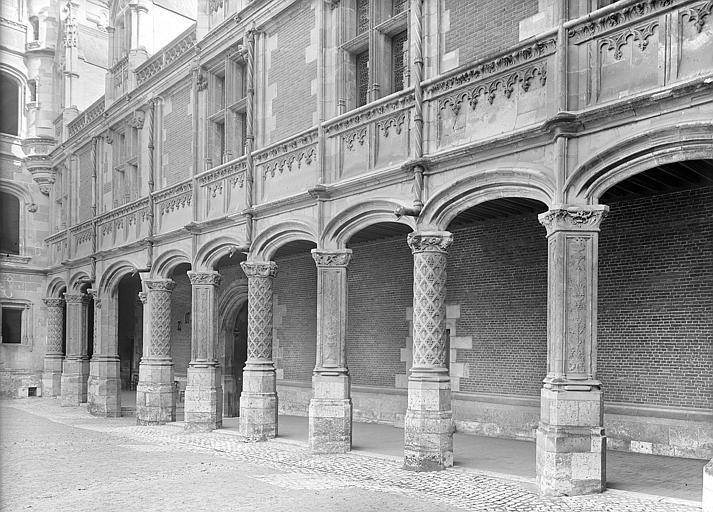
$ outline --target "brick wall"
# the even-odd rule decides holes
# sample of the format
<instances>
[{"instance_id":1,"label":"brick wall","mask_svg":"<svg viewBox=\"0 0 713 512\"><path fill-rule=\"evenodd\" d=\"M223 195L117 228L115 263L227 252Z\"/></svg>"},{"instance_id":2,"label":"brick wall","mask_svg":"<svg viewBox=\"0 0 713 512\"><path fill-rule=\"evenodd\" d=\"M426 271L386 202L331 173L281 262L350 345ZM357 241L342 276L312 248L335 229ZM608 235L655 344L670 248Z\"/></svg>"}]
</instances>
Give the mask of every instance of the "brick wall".
<instances>
[{"instance_id":1,"label":"brick wall","mask_svg":"<svg viewBox=\"0 0 713 512\"><path fill-rule=\"evenodd\" d=\"M445 0L444 8L449 14L450 30L446 32L445 41L445 53L459 49L459 61L461 65L471 60L484 57L518 43L519 37L519 21L538 13L538 0L513 0L509 1L493 0L468 1L460 0Z\"/></svg>"},{"instance_id":2,"label":"brick wall","mask_svg":"<svg viewBox=\"0 0 713 512\"><path fill-rule=\"evenodd\" d=\"M273 284L274 299L280 306L284 306L284 317L276 323L274 333L280 351L276 366L284 370L283 379L310 381L316 360L316 265L310 253L298 255L276 259L279 270Z\"/></svg>"},{"instance_id":3,"label":"brick wall","mask_svg":"<svg viewBox=\"0 0 713 512\"><path fill-rule=\"evenodd\" d=\"M309 2L300 2L280 17L271 35L277 34L277 46L271 53L271 66L268 71L268 85L274 87L275 95L272 101L272 112L275 124L268 138L272 143L309 128L313 125L313 116L317 109L316 92L312 92L312 81L316 78L317 66L316 59L306 63L306 51L310 44L310 35L315 25L315 14Z\"/></svg>"},{"instance_id":4,"label":"brick wall","mask_svg":"<svg viewBox=\"0 0 713 512\"><path fill-rule=\"evenodd\" d=\"M611 212L602 225L599 249L599 278L598 375L603 383L606 400L644 404L711 409L713 403L713 275L711 271L713 258L713 187L609 204Z\"/></svg>"},{"instance_id":5,"label":"brick wall","mask_svg":"<svg viewBox=\"0 0 713 512\"><path fill-rule=\"evenodd\" d=\"M401 361L401 350L410 331L406 318L406 309L412 306L413 288L413 260L405 236L351 246L353 255L348 272L348 307L347 361L353 384L389 387L394 387L394 375L406 373L405 363Z\"/></svg>"},{"instance_id":6,"label":"brick wall","mask_svg":"<svg viewBox=\"0 0 713 512\"><path fill-rule=\"evenodd\" d=\"M178 90L171 95L169 104L164 105L163 134L163 182L158 182L157 187L168 187L190 177L193 163L192 156L192 136L193 132L191 106L191 87L185 87Z\"/></svg>"}]
</instances>

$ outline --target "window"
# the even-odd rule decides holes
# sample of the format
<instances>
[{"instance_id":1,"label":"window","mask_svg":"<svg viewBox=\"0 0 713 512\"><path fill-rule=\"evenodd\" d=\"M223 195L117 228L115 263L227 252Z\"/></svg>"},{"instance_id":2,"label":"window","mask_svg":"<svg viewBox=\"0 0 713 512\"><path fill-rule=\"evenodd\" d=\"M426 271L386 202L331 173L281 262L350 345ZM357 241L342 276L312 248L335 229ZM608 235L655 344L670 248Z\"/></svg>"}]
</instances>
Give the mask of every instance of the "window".
<instances>
[{"instance_id":1,"label":"window","mask_svg":"<svg viewBox=\"0 0 713 512\"><path fill-rule=\"evenodd\" d=\"M246 106L246 92L245 69L241 52L237 49L228 53L224 60L216 64L209 70L207 103L209 116L208 137L208 147L206 155L206 169L214 167L242 156L245 150L246 124L245 110Z\"/></svg>"},{"instance_id":2,"label":"window","mask_svg":"<svg viewBox=\"0 0 713 512\"><path fill-rule=\"evenodd\" d=\"M12 194L0 191L0 253L16 255L20 255L20 202L18 198Z\"/></svg>"},{"instance_id":3,"label":"window","mask_svg":"<svg viewBox=\"0 0 713 512\"><path fill-rule=\"evenodd\" d=\"M0 112L3 112L0 116L0 132L11 135L19 136L19 83L7 74L0 72Z\"/></svg>"},{"instance_id":4,"label":"window","mask_svg":"<svg viewBox=\"0 0 713 512\"><path fill-rule=\"evenodd\" d=\"M408 86L408 2L404 0L393 0L389 2L378 0L345 0L340 3L345 5L346 25L341 49L352 57L344 60L349 69L345 69L344 76L353 78L347 80L344 90L346 97L339 103L359 107L379 98L399 91Z\"/></svg>"},{"instance_id":5,"label":"window","mask_svg":"<svg viewBox=\"0 0 713 512\"><path fill-rule=\"evenodd\" d=\"M37 102L37 91L38 81L36 80L29 80L28 83L28 102L32 103Z\"/></svg>"},{"instance_id":6,"label":"window","mask_svg":"<svg viewBox=\"0 0 713 512\"><path fill-rule=\"evenodd\" d=\"M1 307L0 312L2 325L1 342L7 344L20 344L22 341L22 309L19 309L11 307Z\"/></svg>"}]
</instances>

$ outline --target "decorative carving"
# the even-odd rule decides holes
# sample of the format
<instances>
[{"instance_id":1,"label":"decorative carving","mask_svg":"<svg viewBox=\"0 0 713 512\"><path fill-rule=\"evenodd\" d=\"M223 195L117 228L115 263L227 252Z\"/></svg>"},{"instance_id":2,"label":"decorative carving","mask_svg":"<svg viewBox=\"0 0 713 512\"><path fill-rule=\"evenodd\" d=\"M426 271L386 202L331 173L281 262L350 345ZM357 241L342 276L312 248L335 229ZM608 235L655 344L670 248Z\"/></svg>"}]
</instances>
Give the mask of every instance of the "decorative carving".
<instances>
[{"instance_id":1,"label":"decorative carving","mask_svg":"<svg viewBox=\"0 0 713 512\"><path fill-rule=\"evenodd\" d=\"M555 37L534 42L534 43L528 46L521 48L510 54L499 57L496 59L479 64L461 73L456 74L434 84L426 89L430 97L463 87L488 77L553 53L557 45Z\"/></svg>"},{"instance_id":2,"label":"decorative carving","mask_svg":"<svg viewBox=\"0 0 713 512\"><path fill-rule=\"evenodd\" d=\"M481 83L466 91L459 91L453 94L442 97L439 101L439 111L449 107L456 117L459 113L463 102L467 102L474 111L477 106L481 96L485 97L489 104L493 103L498 91L502 91L503 95L509 99L514 91L516 84L519 84L523 92L528 92L535 77L539 76L541 86L546 86L547 70L547 62L543 61L528 67L524 67L509 74Z\"/></svg>"},{"instance_id":3,"label":"decorative carving","mask_svg":"<svg viewBox=\"0 0 713 512\"><path fill-rule=\"evenodd\" d=\"M143 305L147 304L147 293L145 292L139 292L138 295L139 300Z\"/></svg>"},{"instance_id":4,"label":"decorative carving","mask_svg":"<svg viewBox=\"0 0 713 512\"><path fill-rule=\"evenodd\" d=\"M413 364L414 368L443 367L445 363L445 307L447 250L452 242L452 235L447 232L409 233L408 242L414 254L413 343Z\"/></svg>"},{"instance_id":5,"label":"decorative carving","mask_svg":"<svg viewBox=\"0 0 713 512\"><path fill-rule=\"evenodd\" d=\"M567 314L567 337L566 341L567 359L567 372L585 373L586 364L585 355L587 327L587 313L586 309L587 297L587 260L588 239L584 237L576 237L567 240L567 295L568 303L566 308Z\"/></svg>"},{"instance_id":6,"label":"decorative carving","mask_svg":"<svg viewBox=\"0 0 713 512\"><path fill-rule=\"evenodd\" d=\"M345 267L349 264L352 255L352 251L348 249L330 251L314 249L310 252L318 267Z\"/></svg>"},{"instance_id":7,"label":"decorative carving","mask_svg":"<svg viewBox=\"0 0 713 512\"><path fill-rule=\"evenodd\" d=\"M407 241L414 255L418 253L427 252L437 252L445 254L453 241L451 233L447 232L414 232L408 234Z\"/></svg>"},{"instance_id":8,"label":"decorative carving","mask_svg":"<svg viewBox=\"0 0 713 512\"><path fill-rule=\"evenodd\" d=\"M206 76L206 72L203 68L199 68L196 74L196 86L198 91L203 91L207 89L208 85L208 81Z\"/></svg>"},{"instance_id":9,"label":"decorative carving","mask_svg":"<svg viewBox=\"0 0 713 512\"><path fill-rule=\"evenodd\" d=\"M353 151L356 142L361 146L363 146L366 140L367 131L367 127L365 125L364 127L358 128L346 133L342 136L345 146L348 150Z\"/></svg>"},{"instance_id":10,"label":"decorative carving","mask_svg":"<svg viewBox=\"0 0 713 512\"><path fill-rule=\"evenodd\" d=\"M66 4L65 9L67 13L64 22L64 36L63 41L66 48L73 48L77 46L77 26L76 17L73 8L72 2L68 1Z\"/></svg>"},{"instance_id":11,"label":"decorative carving","mask_svg":"<svg viewBox=\"0 0 713 512\"><path fill-rule=\"evenodd\" d=\"M149 291L166 292L171 292L175 287L175 282L169 279L158 279L156 280L145 280L144 283Z\"/></svg>"},{"instance_id":12,"label":"decorative carving","mask_svg":"<svg viewBox=\"0 0 713 512\"><path fill-rule=\"evenodd\" d=\"M188 32L176 39L174 44L171 44L152 57L136 69L136 73L137 85L141 85L160 72L169 68L172 63L176 61L194 47L196 39L195 31L192 27Z\"/></svg>"},{"instance_id":13,"label":"decorative carving","mask_svg":"<svg viewBox=\"0 0 713 512\"><path fill-rule=\"evenodd\" d=\"M43 301L47 308L47 339L46 341L47 353L61 354L62 350L64 311L65 300L61 298L45 298Z\"/></svg>"},{"instance_id":14,"label":"decorative carving","mask_svg":"<svg viewBox=\"0 0 713 512\"><path fill-rule=\"evenodd\" d=\"M269 261L271 262L242 262L240 265L245 274L248 278L273 278L276 276L278 268L275 262Z\"/></svg>"},{"instance_id":15,"label":"decorative carving","mask_svg":"<svg viewBox=\"0 0 713 512\"><path fill-rule=\"evenodd\" d=\"M147 352L150 357L170 357L171 319L171 293L175 286L175 282L169 279L161 279L157 280L146 280L144 283L148 291L147 296L150 317L149 321L150 329L150 338L148 342Z\"/></svg>"},{"instance_id":16,"label":"decorative carving","mask_svg":"<svg viewBox=\"0 0 713 512\"><path fill-rule=\"evenodd\" d=\"M392 116L381 120L376 123L376 125L380 130L384 138L388 138L388 137L392 128L399 136L402 132L402 130L405 123L405 114L399 114L401 115Z\"/></svg>"},{"instance_id":17,"label":"decorative carving","mask_svg":"<svg viewBox=\"0 0 713 512\"><path fill-rule=\"evenodd\" d=\"M264 162L279 157L284 154L290 153L316 143L318 139L318 130L311 130L295 137L285 142L279 143L256 152L253 159L258 162Z\"/></svg>"},{"instance_id":18,"label":"decorative carving","mask_svg":"<svg viewBox=\"0 0 713 512\"><path fill-rule=\"evenodd\" d=\"M389 101L372 106L347 117L342 117L337 121L330 124L325 127L325 133L329 135L347 130L356 126L359 126L386 116L408 109L413 105L414 99L412 95L403 95Z\"/></svg>"},{"instance_id":19,"label":"decorative carving","mask_svg":"<svg viewBox=\"0 0 713 512\"><path fill-rule=\"evenodd\" d=\"M139 129L142 129L144 124L145 118L145 113L141 110L135 110L130 118L128 122L131 127Z\"/></svg>"},{"instance_id":20,"label":"decorative carving","mask_svg":"<svg viewBox=\"0 0 713 512\"><path fill-rule=\"evenodd\" d=\"M208 0L209 13L216 13L219 9L223 8L223 0Z\"/></svg>"},{"instance_id":21,"label":"decorative carving","mask_svg":"<svg viewBox=\"0 0 713 512\"><path fill-rule=\"evenodd\" d=\"M242 156L239 161L223 165L212 170L198 177L198 181L202 185L239 173L243 174L243 179L246 166L246 159Z\"/></svg>"},{"instance_id":22,"label":"decorative carving","mask_svg":"<svg viewBox=\"0 0 713 512\"><path fill-rule=\"evenodd\" d=\"M219 286L222 280L222 276L218 272L214 271L202 272L198 272L189 271L187 274L192 285L204 285Z\"/></svg>"},{"instance_id":23,"label":"decorative carving","mask_svg":"<svg viewBox=\"0 0 713 512\"><path fill-rule=\"evenodd\" d=\"M307 165L311 164L316 155L316 147L308 147L288 154L282 158L267 163L264 168L263 177L265 180L268 176L273 177L278 170L281 175L286 170L291 173L294 167L300 169L303 163Z\"/></svg>"},{"instance_id":24,"label":"decorative carving","mask_svg":"<svg viewBox=\"0 0 713 512\"><path fill-rule=\"evenodd\" d=\"M67 304L86 304L88 301L88 296L85 294L72 294L64 293L64 299Z\"/></svg>"},{"instance_id":25,"label":"decorative carving","mask_svg":"<svg viewBox=\"0 0 713 512\"><path fill-rule=\"evenodd\" d=\"M563 206L555 208L539 215L538 218L541 224L546 228L548 236L557 231L597 231L601 223L607 215L609 210L608 206L602 205L596 206Z\"/></svg>"},{"instance_id":26,"label":"decorative carving","mask_svg":"<svg viewBox=\"0 0 713 512\"><path fill-rule=\"evenodd\" d=\"M681 18L688 17L689 22L694 23L695 26L698 33L701 33L706 23L706 18L710 17L713 10L713 0L697 5L681 11Z\"/></svg>"},{"instance_id":27,"label":"decorative carving","mask_svg":"<svg viewBox=\"0 0 713 512\"><path fill-rule=\"evenodd\" d=\"M33 213L37 212L38 208L38 207L35 203L31 203L27 205L27 210L29 213Z\"/></svg>"},{"instance_id":28,"label":"decorative carving","mask_svg":"<svg viewBox=\"0 0 713 512\"><path fill-rule=\"evenodd\" d=\"M614 51L614 56L615 60L620 60L623 56L622 48L627 45L629 38L632 38L638 45L642 52L648 47L648 40L654 33L659 24L658 19L651 22L634 28L630 28L608 37L600 39L597 44L598 48L606 47L610 51Z\"/></svg>"},{"instance_id":29,"label":"decorative carving","mask_svg":"<svg viewBox=\"0 0 713 512\"><path fill-rule=\"evenodd\" d=\"M579 44L595 36L595 35L615 29L621 25L633 20L646 16L673 4L673 0L648 0L629 5L619 11L614 12L610 12L599 17L576 26L569 29L568 34L569 39L574 43Z\"/></svg>"}]
</instances>

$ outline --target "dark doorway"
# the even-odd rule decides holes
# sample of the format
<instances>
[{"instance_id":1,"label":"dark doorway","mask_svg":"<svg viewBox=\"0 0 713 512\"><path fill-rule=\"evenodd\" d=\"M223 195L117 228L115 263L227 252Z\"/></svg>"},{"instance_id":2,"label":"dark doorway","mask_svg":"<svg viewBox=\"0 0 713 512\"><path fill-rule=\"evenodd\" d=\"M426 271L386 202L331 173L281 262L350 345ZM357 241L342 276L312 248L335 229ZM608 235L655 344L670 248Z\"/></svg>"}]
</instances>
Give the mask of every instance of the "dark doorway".
<instances>
[{"instance_id":1,"label":"dark doorway","mask_svg":"<svg viewBox=\"0 0 713 512\"><path fill-rule=\"evenodd\" d=\"M118 352L120 360L120 378L122 391L135 390L138 379L138 367L142 349L143 305L138 298L138 294L141 288L140 278L136 276L126 275L119 284L118 303Z\"/></svg>"},{"instance_id":2,"label":"dark doorway","mask_svg":"<svg viewBox=\"0 0 713 512\"><path fill-rule=\"evenodd\" d=\"M232 334L232 340L229 336L226 342L226 365L225 374L226 412L225 416L239 416L240 396L242 392L243 384L243 371L247 358L247 318L248 304L246 300L238 311L236 317Z\"/></svg>"}]
</instances>

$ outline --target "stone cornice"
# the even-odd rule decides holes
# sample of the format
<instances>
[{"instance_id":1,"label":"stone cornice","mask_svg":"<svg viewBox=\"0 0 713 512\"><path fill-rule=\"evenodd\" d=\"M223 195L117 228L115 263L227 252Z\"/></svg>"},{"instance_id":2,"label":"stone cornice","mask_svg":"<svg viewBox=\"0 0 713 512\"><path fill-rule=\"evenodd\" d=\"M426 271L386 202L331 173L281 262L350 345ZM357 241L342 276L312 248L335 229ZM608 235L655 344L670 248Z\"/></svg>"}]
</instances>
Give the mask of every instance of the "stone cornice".
<instances>
[{"instance_id":1,"label":"stone cornice","mask_svg":"<svg viewBox=\"0 0 713 512\"><path fill-rule=\"evenodd\" d=\"M274 278L277 274L278 268L276 263L272 261L268 262L242 262L239 264L248 278Z\"/></svg>"},{"instance_id":2,"label":"stone cornice","mask_svg":"<svg viewBox=\"0 0 713 512\"><path fill-rule=\"evenodd\" d=\"M431 252L446 253L453 241L452 233L445 231L422 231L409 233L407 239L408 244L411 248L413 253Z\"/></svg>"},{"instance_id":3,"label":"stone cornice","mask_svg":"<svg viewBox=\"0 0 713 512\"><path fill-rule=\"evenodd\" d=\"M604 205L586 206L555 205L552 209L539 215L538 218L541 224L546 228L548 236L560 231L597 232L601 223L608 214L609 207Z\"/></svg>"},{"instance_id":4,"label":"stone cornice","mask_svg":"<svg viewBox=\"0 0 713 512\"><path fill-rule=\"evenodd\" d=\"M218 272L214 271L199 272L189 271L187 274L192 286L200 285L219 286L222 280L222 276Z\"/></svg>"},{"instance_id":5,"label":"stone cornice","mask_svg":"<svg viewBox=\"0 0 713 512\"><path fill-rule=\"evenodd\" d=\"M318 267L333 267L337 268L342 267L346 267L350 262L352 255L352 249L332 250L311 249L311 253L313 258Z\"/></svg>"}]
</instances>

